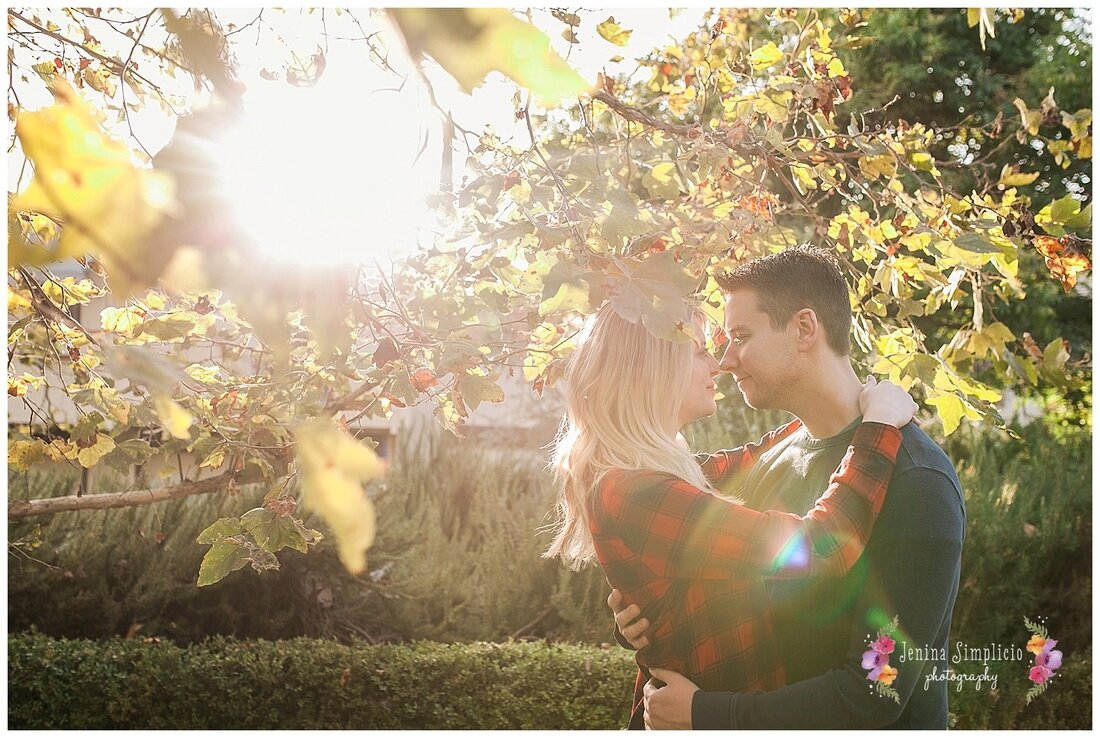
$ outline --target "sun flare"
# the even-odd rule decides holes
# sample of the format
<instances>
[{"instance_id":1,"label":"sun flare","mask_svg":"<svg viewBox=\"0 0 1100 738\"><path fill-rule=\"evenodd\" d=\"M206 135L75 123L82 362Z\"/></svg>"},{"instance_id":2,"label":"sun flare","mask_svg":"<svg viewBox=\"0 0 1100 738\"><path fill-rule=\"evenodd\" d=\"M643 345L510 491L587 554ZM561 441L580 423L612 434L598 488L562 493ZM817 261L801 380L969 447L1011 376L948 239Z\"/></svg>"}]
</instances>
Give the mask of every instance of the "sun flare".
<instances>
[{"instance_id":1,"label":"sun flare","mask_svg":"<svg viewBox=\"0 0 1100 738\"><path fill-rule=\"evenodd\" d=\"M225 133L219 147L221 193L231 205L239 226L262 256L300 266L326 266L388 261L414 248L418 229L432 220L425 202L434 185L414 164L425 130L415 97L390 90L367 93L333 85L300 88L279 84L260 84L245 96L245 118Z\"/></svg>"}]
</instances>

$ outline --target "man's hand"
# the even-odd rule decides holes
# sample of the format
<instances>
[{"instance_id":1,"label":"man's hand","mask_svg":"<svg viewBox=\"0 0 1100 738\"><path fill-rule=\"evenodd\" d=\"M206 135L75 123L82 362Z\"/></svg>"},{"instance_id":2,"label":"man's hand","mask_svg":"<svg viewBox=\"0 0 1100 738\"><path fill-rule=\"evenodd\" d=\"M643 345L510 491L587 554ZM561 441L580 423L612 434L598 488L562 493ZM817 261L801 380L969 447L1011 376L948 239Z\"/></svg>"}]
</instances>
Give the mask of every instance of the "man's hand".
<instances>
[{"instance_id":1,"label":"man's hand","mask_svg":"<svg viewBox=\"0 0 1100 738\"><path fill-rule=\"evenodd\" d=\"M618 589L613 589L607 600L608 607L613 610L615 622L621 634L635 649L639 650L649 645L649 639L643 634L650 626L649 621L644 618L638 619L642 611L636 604L624 607L621 593Z\"/></svg>"},{"instance_id":2,"label":"man's hand","mask_svg":"<svg viewBox=\"0 0 1100 738\"><path fill-rule=\"evenodd\" d=\"M690 730L692 726L692 703L694 693L700 689L687 678L676 672L655 668L650 670L653 678L644 686L644 720L647 730ZM661 680L666 686L659 687L654 680Z\"/></svg>"}]
</instances>

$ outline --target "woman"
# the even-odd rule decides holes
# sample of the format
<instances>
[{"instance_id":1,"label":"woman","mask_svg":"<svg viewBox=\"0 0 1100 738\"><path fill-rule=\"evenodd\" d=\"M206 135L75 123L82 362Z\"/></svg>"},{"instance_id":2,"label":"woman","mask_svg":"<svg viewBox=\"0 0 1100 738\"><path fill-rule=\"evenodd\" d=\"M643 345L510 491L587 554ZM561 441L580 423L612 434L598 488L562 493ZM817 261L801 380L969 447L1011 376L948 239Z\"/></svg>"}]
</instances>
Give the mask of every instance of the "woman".
<instances>
[{"instance_id":1,"label":"woman","mask_svg":"<svg viewBox=\"0 0 1100 738\"><path fill-rule=\"evenodd\" d=\"M652 336L641 323L629 323L606 304L591 320L566 369L567 414L555 446L552 464L562 483L558 501L560 526L546 556L560 556L575 569L597 557L611 585L653 623L648 645L637 653L639 669L630 727L642 727L641 690L654 666L680 671L703 689L770 690L785 684L785 678L767 612L763 577L841 576L860 557L881 506L901 440L900 427L911 420L916 405L897 385L869 383L859 399L864 416L843 461L814 507L805 517L774 511L758 512L715 494L716 484L750 465L759 453L800 427L797 420L765 437L759 444L694 458L677 438L682 426L715 412L714 381L720 368L701 340L675 343ZM696 334L703 333L704 322L697 318Z\"/></svg>"}]
</instances>

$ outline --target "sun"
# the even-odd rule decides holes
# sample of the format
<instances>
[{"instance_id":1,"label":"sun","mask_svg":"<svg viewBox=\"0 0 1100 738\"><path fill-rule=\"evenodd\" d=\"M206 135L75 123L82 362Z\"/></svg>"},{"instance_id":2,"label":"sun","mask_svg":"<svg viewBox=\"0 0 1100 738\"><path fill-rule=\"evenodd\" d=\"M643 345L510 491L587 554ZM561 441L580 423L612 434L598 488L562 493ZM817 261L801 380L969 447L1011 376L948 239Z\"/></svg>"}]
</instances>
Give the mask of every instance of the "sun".
<instances>
[{"instance_id":1,"label":"sun","mask_svg":"<svg viewBox=\"0 0 1100 738\"><path fill-rule=\"evenodd\" d=\"M301 89L285 84L257 84L244 98L245 117L222 135L218 147L220 193L230 205L240 230L247 235L258 257L305 267L388 262L414 249L418 232L433 221L425 199L439 187L415 162L435 119L425 115L415 95L391 90L373 91L357 86L330 84Z\"/></svg>"}]
</instances>

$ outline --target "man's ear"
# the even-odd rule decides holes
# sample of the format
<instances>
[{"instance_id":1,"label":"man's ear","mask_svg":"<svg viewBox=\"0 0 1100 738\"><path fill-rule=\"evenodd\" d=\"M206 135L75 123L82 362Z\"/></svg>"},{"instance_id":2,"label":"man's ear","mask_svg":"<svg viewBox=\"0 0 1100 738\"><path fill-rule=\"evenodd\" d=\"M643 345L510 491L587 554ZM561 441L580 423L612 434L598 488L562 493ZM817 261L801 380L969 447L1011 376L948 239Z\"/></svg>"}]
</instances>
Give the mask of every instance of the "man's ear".
<instances>
[{"instance_id":1,"label":"man's ear","mask_svg":"<svg viewBox=\"0 0 1100 738\"><path fill-rule=\"evenodd\" d=\"M795 332L796 344L799 351L808 351L814 347L821 335L822 329L814 310L810 308L803 308L792 317L791 324Z\"/></svg>"}]
</instances>

